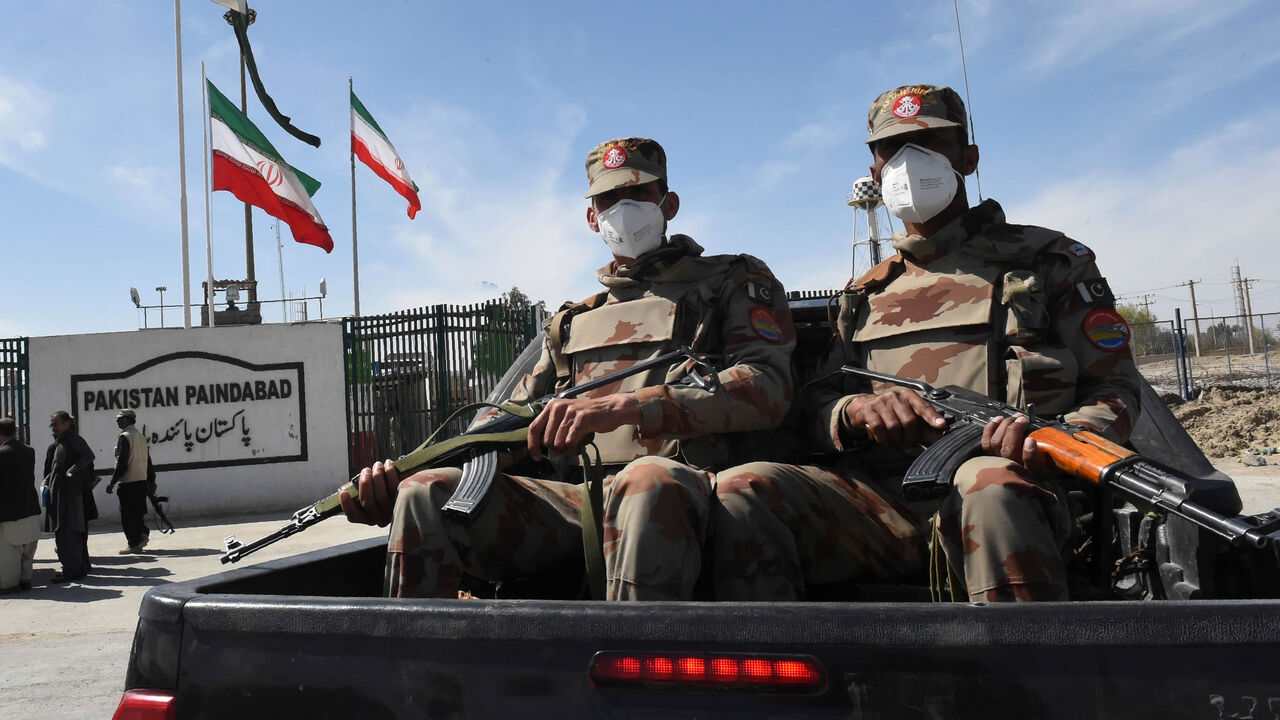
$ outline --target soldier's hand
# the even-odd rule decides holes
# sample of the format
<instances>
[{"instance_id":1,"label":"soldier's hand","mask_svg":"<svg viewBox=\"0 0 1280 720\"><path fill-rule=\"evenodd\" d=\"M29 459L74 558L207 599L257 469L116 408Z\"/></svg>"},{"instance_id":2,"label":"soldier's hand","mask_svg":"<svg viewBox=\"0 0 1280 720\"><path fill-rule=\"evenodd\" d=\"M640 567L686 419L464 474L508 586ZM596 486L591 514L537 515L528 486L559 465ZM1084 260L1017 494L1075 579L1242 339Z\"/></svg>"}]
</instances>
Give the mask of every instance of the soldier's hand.
<instances>
[{"instance_id":1,"label":"soldier's hand","mask_svg":"<svg viewBox=\"0 0 1280 720\"><path fill-rule=\"evenodd\" d=\"M1034 475L1045 475L1051 470L1038 451L1036 441L1029 436L1030 426L1027 416L1019 415L1014 417L1001 417L990 422L983 428L982 449L990 455L1001 457L1020 464L1025 467Z\"/></svg>"},{"instance_id":2,"label":"soldier's hand","mask_svg":"<svg viewBox=\"0 0 1280 720\"><path fill-rule=\"evenodd\" d=\"M542 459L544 447L553 456L578 451L592 433L610 431L624 425L639 424L641 417L640 401L631 393L617 393L598 398L555 399L548 403L530 426L526 448L535 461Z\"/></svg>"},{"instance_id":3,"label":"soldier's hand","mask_svg":"<svg viewBox=\"0 0 1280 720\"><path fill-rule=\"evenodd\" d=\"M394 512L395 499L400 478L393 460L387 460L383 462L377 462L371 467L362 469L357 481L358 497L353 499L347 491L341 492L339 498L340 504L349 522L385 527L390 523Z\"/></svg>"},{"instance_id":4,"label":"soldier's hand","mask_svg":"<svg viewBox=\"0 0 1280 720\"><path fill-rule=\"evenodd\" d=\"M851 427L863 429L876 443L910 448L933 442L946 427L946 421L938 411L914 391L900 387L894 387L887 392L876 395L856 395L844 408L846 419Z\"/></svg>"}]
</instances>

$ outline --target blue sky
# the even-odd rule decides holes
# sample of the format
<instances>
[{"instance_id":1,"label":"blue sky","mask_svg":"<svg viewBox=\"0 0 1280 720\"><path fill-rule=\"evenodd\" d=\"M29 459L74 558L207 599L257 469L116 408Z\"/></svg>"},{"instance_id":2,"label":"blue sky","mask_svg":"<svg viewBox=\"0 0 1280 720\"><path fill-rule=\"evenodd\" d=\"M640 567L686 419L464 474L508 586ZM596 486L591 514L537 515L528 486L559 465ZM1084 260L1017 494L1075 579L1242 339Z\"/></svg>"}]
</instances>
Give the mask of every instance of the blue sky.
<instances>
[{"instance_id":1,"label":"blue sky","mask_svg":"<svg viewBox=\"0 0 1280 720\"><path fill-rule=\"evenodd\" d=\"M951 0L893 2L659 2L613 5L596 2L348 2L261 0L250 36L265 84L284 113L325 142L318 150L299 143L270 121L250 89L249 114L288 161L324 183L314 200L336 240L333 254L287 240L282 255L287 293L314 295L321 276L327 279L326 316L352 312L347 78L399 151L421 191L423 211L410 222L402 199L363 166L356 166L362 311L369 314L429 304L477 302L515 285L552 306L596 292L593 271L607 260L606 248L585 224L583 156L596 142L626 134L656 137L668 149L671 185L683 201L671 231L690 233L711 252L748 252L763 258L790 290L840 286L849 278L853 214L844 199L853 180L867 173L866 107L879 91L910 82L964 86ZM1191 309L1182 282L1196 279L1201 314L1231 312L1230 267L1237 259L1253 285L1254 311L1280 310L1280 270L1273 247L1280 222L1280 47L1280 7L1269 0L1118 0L1094 1L961 0L960 4L983 195L1001 201L1011 221L1059 228L1094 249L1115 293L1135 300L1148 293L1162 319ZM0 30L0 336L51 335L135 329L143 320L127 297L132 285L153 305L156 285L167 285L166 303L181 302L176 93L172 2L30 2ZM238 97L237 48L220 8L208 0L182 0L192 283L197 294L205 272L199 62L228 97ZM244 278L243 206L223 191L212 196L215 277ZM256 269L263 299L281 296L272 219L255 210Z\"/></svg>"}]
</instances>

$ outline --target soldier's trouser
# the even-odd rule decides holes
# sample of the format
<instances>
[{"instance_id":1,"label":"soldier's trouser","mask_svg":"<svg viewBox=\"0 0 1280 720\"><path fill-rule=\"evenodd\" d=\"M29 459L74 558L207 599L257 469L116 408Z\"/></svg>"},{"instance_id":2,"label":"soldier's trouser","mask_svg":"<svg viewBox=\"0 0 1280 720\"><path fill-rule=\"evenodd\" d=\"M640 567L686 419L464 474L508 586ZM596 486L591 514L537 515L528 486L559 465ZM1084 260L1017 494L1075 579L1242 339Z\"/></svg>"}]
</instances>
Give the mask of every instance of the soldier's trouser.
<instances>
[{"instance_id":1,"label":"soldier's trouser","mask_svg":"<svg viewBox=\"0 0 1280 720\"><path fill-rule=\"evenodd\" d=\"M1034 478L1021 465L1001 458L982 456L966 461L956 473L953 491L944 500L938 516L938 531L948 563L960 579L971 601L997 601L1068 600L1066 571L1061 552L1071 532L1071 516L1062 490L1055 480Z\"/></svg>"},{"instance_id":2,"label":"soldier's trouser","mask_svg":"<svg viewBox=\"0 0 1280 720\"><path fill-rule=\"evenodd\" d=\"M716 500L714 521L715 583L717 599L770 601L804 599L806 585L864 579L887 580L922 574L926 558L928 524L920 522L907 508L842 470L759 462L724 470L715 477Z\"/></svg>"},{"instance_id":3,"label":"soldier's trouser","mask_svg":"<svg viewBox=\"0 0 1280 720\"><path fill-rule=\"evenodd\" d=\"M117 490L120 508L122 528L126 537L127 544L131 547L136 547L150 535L145 521L147 497L146 480L126 483L121 483Z\"/></svg>"},{"instance_id":4,"label":"soldier's trouser","mask_svg":"<svg viewBox=\"0 0 1280 720\"><path fill-rule=\"evenodd\" d=\"M563 567L566 563L582 564L581 489L579 485L499 473L482 510L467 524L446 517L441 510L461 479L459 468L424 470L400 481L389 537L386 582L387 593L394 597L455 597L462 572L487 580L530 575ZM669 600L689 598L701 567L701 545L706 536L711 490L711 475L666 458L642 457L604 480L603 544L608 600Z\"/></svg>"}]
</instances>

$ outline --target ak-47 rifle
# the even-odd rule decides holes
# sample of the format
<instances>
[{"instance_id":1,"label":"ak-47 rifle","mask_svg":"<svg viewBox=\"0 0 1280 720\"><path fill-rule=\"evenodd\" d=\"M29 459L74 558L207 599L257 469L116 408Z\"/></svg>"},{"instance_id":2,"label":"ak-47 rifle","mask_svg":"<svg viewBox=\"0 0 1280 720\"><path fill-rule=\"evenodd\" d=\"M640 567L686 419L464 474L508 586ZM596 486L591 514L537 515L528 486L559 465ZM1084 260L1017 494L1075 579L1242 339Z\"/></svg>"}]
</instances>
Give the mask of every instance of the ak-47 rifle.
<instances>
[{"instance_id":1,"label":"ak-47 rifle","mask_svg":"<svg viewBox=\"0 0 1280 720\"><path fill-rule=\"evenodd\" d=\"M948 421L947 431L914 460L903 480L903 496L909 500L934 499L946 494L960 465L974 455L981 444L983 428L989 421L1003 417L1027 416L1039 455L1051 466L1088 484L1114 488L1144 504L1179 516L1225 539L1234 546L1280 549L1280 509L1255 515L1228 517L1187 499L1184 489L1192 478L1121 446L1084 427L1043 419L959 386L937 388L923 382L846 365L840 371L859 377L914 389Z\"/></svg>"},{"instance_id":2,"label":"ak-47 rifle","mask_svg":"<svg viewBox=\"0 0 1280 720\"><path fill-rule=\"evenodd\" d=\"M689 373L682 381L710 390L718 383L718 372L705 358L684 347L607 375L541 398L526 405L496 405L502 413L452 438L436 442L434 433L418 448L395 461L397 469L404 476L424 467L453 465L461 462L463 471L458 487L443 509L451 516L466 520L478 512L491 486L498 467L498 451L526 446L528 427L551 400L578 396L656 367L669 367L681 359L690 363ZM225 552L221 557L221 563L234 563L250 553L300 532L325 519L341 512L340 496L344 491L354 499L359 497L358 475L332 494L295 512L289 522L272 533L246 544L239 542L233 535L225 538ZM477 407L467 406L454 415ZM441 427L450 425L448 420Z\"/></svg>"},{"instance_id":3,"label":"ak-47 rifle","mask_svg":"<svg viewBox=\"0 0 1280 720\"><path fill-rule=\"evenodd\" d=\"M147 487L147 495L156 517L157 530L162 534L168 534L172 533L176 530L161 505L170 499L166 496L156 496L154 483L148 482Z\"/></svg>"}]
</instances>

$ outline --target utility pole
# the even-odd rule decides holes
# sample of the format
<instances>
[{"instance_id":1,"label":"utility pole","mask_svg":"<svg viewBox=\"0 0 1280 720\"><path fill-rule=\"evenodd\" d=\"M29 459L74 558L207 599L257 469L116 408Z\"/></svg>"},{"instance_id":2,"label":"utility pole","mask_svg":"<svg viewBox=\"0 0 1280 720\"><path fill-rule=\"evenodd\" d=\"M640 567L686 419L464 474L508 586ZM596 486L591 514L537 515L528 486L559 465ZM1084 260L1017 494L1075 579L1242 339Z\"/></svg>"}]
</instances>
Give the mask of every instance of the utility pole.
<instances>
[{"instance_id":1,"label":"utility pole","mask_svg":"<svg viewBox=\"0 0 1280 720\"><path fill-rule=\"evenodd\" d=\"M1255 353L1254 344L1250 287L1252 282L1256 282L1258 279L1241 279L1245 301L1246 329L1248 337L1249 354Z\"/></svg>"},{"instance_id":2,"label":"utility pole","mask_svg":"<svg viewBox=\"0 0 1280 720\"><path fill-rule=\"evenodd\" d=\"M1200 328L1197 305L1195 295L1195 284L1201 281L1195 281L1190 280L1178 285L1189 287L1193 316L1194 338L1196 356L1201 358L1201 352L1199 340L1200 332Z\"/></svg>"},{"instance_id":3,"label":"utility pole","mask_svg":"<svg viewBox=\"0 0 1280 720\"><path fill-rule=\"evenodd\" d=\"M1153 322L1155 318L1150 311L1150 306L1155 295L1151 294L1143 294L1137 304L1142 305L1143 309L1144 317L1148 318Z\"/></svg>"}]
</instances>

